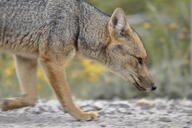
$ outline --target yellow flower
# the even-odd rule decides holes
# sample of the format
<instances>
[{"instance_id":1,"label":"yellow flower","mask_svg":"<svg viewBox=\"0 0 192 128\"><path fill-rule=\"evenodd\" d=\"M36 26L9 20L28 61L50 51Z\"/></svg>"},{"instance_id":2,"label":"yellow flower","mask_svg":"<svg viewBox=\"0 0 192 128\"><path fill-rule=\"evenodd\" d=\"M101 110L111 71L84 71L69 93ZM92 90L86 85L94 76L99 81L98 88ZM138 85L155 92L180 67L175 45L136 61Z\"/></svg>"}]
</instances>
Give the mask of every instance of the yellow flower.
<instances>
[{"instance_id":1,"label":"yellow flower","mask_svg":"<svg viewBox=\"0 0 192 128\"><path fill-rule=\"evenodd\" d=\"M15 73L15 67L13 66L6 68L4 72L4 75L7 77L9 77Z\"/></svg>"},{"instance_id":2,"label":"yellow flower","mask_svg":"<svg viewBox=\"0 0 192 128\"><path fill-rule=\"evenodd\" d=\"M106 70L106 68L105 67L91 61L84 59L83 61L82 59L82 64L85 71L88 72L96 73L100 73Z\"/></svg>"},{"instance_id":3,"label":"yellow flower","mask_svg":"<svg viewBox=\"0 0 192 128\"><path fill-rule=\"evenodd\" d=\"M81 71L85 73L83 74L88 74L86 76L88 77L86 78L92 82L96 81L99 75L107 69L105 67L98 64L94 62L90 61L86 59L84 59L82 60L81 61L83 67L83 71Z\"/></svg>"},{"instance_id":4,"label":"yellow flower","mask_svg":"<svg viewBox=\"0 0 192 128\"><path fill-rule=\"evenodd\" d=\"M168 28L172 30L174 30L178 28L178 25L174 23L171 23Z\"/></svg>"},{"instance_id":5,"label":"yellow flower","mask_svg":"<svg viewBox=\"0 0 192 128\"><path fill-rule=\"evenodd\" d=\"M46 78L43 71L39 68L38 67L37 75L39 79L40 77L40 80L45 81L46 81Z\"/></svg>"},{"instance_id":6,"label":"yellow flower","mask_svg":"<svg viewBox=\"0 0 192 128\"><path fill-rule=\"evenodd\" d=\"M143 27L147 29L151 28L151 24L149 23L145 23L144 22Z\"/></svg>"}]
</instances>

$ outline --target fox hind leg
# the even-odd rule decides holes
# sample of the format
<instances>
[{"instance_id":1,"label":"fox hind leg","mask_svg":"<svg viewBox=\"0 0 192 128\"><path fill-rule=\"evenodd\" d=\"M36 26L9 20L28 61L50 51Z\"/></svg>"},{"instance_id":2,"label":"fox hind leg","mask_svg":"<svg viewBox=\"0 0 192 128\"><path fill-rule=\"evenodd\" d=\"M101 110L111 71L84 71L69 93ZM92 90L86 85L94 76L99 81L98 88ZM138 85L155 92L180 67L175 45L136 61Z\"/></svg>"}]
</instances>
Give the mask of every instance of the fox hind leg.
<instances>
[{"instance_id":1,"label":"fox hind leg","mask_svg":"<svg viewBox=\"0 0 192 128\"><path fill-rule=\"evenodd\" d=\"M20 86L21 90L23 94L21 97L15 98L11 98L2 100L0 104L0 108L4 111L20 108L28 106L34 105L34 104L37 100L37 91L35 86L36 84L37 79L36 76L37 64L37 60L35 59L30 59L19 56L15 56L16 66L16 71Z\"/></svg>"}]
</instances>

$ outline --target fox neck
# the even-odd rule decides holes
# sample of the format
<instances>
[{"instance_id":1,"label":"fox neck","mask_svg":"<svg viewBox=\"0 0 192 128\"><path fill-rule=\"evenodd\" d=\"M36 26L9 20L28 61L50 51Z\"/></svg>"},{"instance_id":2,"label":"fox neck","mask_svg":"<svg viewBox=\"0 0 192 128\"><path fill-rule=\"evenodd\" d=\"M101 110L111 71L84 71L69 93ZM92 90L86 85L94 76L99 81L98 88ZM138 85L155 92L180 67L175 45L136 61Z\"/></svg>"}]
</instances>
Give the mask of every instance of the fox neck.
<instances>
[{"instance_id":1,"label":"fox neck","mask_svg":"<svg viewBox=\"0 0 192 128\"><path fill-rule=\"evenodd\" d=\"M110 18L110 17L96 9L96 8L85 2L81 2L80 6L79 25L79 34L77 48L78 46L78 52L83 56L97 61L103 64L107 63L106 54L106 49L107 43L106 41L108 37L106 31L108 22Z\"/></svg>"}]
</instances>

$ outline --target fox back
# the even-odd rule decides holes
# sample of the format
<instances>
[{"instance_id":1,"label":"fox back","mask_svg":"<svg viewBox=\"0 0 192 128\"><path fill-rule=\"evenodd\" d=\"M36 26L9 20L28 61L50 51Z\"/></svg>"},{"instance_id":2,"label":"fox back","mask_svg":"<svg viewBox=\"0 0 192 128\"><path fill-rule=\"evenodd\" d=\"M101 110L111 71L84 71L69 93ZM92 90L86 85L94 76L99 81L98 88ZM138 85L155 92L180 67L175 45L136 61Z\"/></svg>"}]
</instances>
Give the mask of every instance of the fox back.
<instances>
[{"instance_id":1,"label":"fox back","mask_svg":"<svg viewBox=\"0 0 192 128\"><path fill-rule=\"evenodd\" d=\"M79 4L78 0L10 0L0 0L0 50L6 50L17 53L20 52L32 52L32 54L38 54L40 45L44 45L45 43L49 43L50 47L54 43L47 42L48 38L55 36L58 38L52 42L57 43L55 47L62 48L69 43L73 43L77 40L76 38L78 27L78 22L77 18L78 12L78 8ZM57 41L57 39L63 41Z\"/></svg>"}]
</instances>

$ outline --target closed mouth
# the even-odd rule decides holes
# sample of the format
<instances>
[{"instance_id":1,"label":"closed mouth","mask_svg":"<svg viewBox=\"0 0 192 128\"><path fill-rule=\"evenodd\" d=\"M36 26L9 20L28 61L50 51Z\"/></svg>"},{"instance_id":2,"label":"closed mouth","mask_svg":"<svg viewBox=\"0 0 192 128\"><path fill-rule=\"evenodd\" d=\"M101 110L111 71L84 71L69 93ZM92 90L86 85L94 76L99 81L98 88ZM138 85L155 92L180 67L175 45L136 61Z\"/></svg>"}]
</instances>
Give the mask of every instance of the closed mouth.
<instances>
[{"instance_id":1,"label":"closed mouth","mask_svg":"<svg viewBox=\"0 0 192 128\"><path fill-rule=\"evenodd\" d=\"M146 89L141 86L140 85L133 75L131 75L131 76L135 82L134 84L139 91L146 91Z\"/></svg>"}]
</instances>

